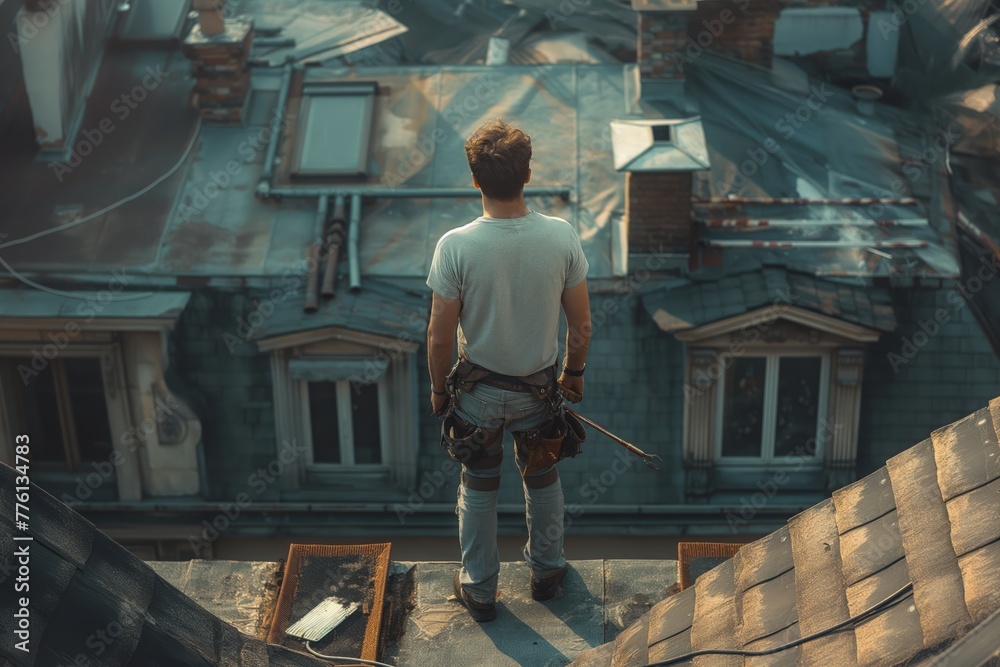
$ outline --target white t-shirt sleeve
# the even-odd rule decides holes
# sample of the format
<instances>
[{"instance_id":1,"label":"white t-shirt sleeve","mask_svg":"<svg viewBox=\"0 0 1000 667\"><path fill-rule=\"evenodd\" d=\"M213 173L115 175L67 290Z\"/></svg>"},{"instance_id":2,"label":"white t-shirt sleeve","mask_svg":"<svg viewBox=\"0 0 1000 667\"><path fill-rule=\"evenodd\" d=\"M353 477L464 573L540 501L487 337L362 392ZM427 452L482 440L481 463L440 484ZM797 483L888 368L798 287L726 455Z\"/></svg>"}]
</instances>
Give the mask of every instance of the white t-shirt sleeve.
<instances>
[{"instance_id":1,"label":"white t-shirt sleeve","mask_svg":"<svg viewBox=\"0 0 1000 667\"><path fill-rule=\"evenodd\" d=\"M458 299L461 294L461 282L454 255L449 249L450 244L446 244L447 234L438 241L433 257L426 283L434 292L447 299Z\"/></svg>"},{"instance_id":2,"label":"white t-shirt sleeve","mask_svg":"<svg viewBox=\"0 0 1000 667\"><path fill-rule=\"evenodd\" d=\"M589 264L584 254L580 240L575 230L570 227L572 236L566 274L565 287L567 289L575 286L582 282L586 277L589 268Z\"/></svg>"}]
</instances>

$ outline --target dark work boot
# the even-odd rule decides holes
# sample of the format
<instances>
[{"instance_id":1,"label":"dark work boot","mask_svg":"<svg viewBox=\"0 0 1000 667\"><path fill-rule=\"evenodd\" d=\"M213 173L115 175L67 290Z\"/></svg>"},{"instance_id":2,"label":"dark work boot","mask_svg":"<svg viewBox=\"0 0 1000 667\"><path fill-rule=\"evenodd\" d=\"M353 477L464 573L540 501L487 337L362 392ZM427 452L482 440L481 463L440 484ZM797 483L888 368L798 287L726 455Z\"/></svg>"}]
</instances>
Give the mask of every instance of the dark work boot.
<instances>
[{"instance_id":1,"label":"dark work boot","mask_svg":"<svg viewBox=\"0 0 1000 667\"><path fill-rule=\"evenodd\" d=\"M453 590L458 602L467 609L474 620L480 623L487 622L494 620L496 616L496 603L481 603L471 598L464 590L460 582L460 571L456 571L453 580Z\"/></svg>"},{"instance_id":2,"label":"dark work boot","mask_svg":"<svg viewBox=\"0 0 1000 667\"><path fill-rule=\"evenodd\" d=\"M541 602L551 600L556 594L558 587L568 568L568 565L564 565L560 570L546 578L542 579L536 579L533 571L531 572L530 581L531 594L533 599Z\"/></svg>"}]
</instances>

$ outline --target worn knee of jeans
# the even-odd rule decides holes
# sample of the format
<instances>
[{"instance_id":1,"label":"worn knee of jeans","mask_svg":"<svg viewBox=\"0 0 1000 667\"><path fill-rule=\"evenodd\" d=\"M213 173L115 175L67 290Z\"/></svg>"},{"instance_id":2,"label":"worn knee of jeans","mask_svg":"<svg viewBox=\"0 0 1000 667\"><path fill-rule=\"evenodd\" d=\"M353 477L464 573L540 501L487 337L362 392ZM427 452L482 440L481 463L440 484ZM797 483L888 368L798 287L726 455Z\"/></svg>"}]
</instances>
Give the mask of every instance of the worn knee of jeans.
<instances>
[{"instance_id":1,"label":"worn knee of jeans","mask_svg":"<svg viewBox=\"0 0 1000 667\"><path fill-rule=\"evenodd\" d=\"M550 507L554 508L563 504L563 494L561 486L561 481L558 477L553 483L548 486L540 488L532 488L525 486L526 497L531 506L537 508Z\"/></svg>"},{"instance_id":2,"label":"worn knee of jeans","mask_svg":"<svg viewBox=\"0 0 1000 667\"><path fill-rule=\"evenodd\" d=\"M476 514L489 514L496 511L498 491L483 491L470 489L460 484L459 501L464 511Z\"/></svg>"}]
</instances>

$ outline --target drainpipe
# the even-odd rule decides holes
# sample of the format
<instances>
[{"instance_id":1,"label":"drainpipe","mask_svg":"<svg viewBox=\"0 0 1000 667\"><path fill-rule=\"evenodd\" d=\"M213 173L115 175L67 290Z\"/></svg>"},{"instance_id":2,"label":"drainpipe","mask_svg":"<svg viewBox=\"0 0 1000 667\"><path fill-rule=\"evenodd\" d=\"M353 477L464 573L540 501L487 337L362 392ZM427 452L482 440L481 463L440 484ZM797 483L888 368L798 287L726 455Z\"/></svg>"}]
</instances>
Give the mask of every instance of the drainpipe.
<instances>
[{"instance_id":1,"label":"drainpipe","mask_svg":"<svg viewBox=\"0 0 1000 667\"><path fill-rule=\"evenodd\" d=\"M345 220L345 200L343 196L336 197L333 217L327 237L327 247L325 269L322 285L321 294L326 300L335 297L337 267L339 254L343 239L343 224Z\"/></svg>"},{"instance_id":2,"label":"drainpipe","mask_svg":"<svg viewBox=\"0 0 1000 667\"><path fill-rule=\"evenodd\" d=\"M293 70L292 63L288 62L285 66L276 107L276 114L272 124L272 131L269 140L260 179L255 193L260 197L266 198L272 195L271 180L281 131L285 118L285 110L289 94Z\"/></svg>"},{"instance_id":3,"label":"drainpipe","mask_svg":"<svg viewBox=\"0 0 1000 667\"><path fill-rule=\"evenodd\" d=\"M306 293L304 307L304 312L309 313L315 312L318 308L318 296L321 268L322 248L324 240L323 234L327 216L329 199L326 195L318 198L317 212L310 246L307 251L307 266Z\"/></svg>"},{"instance_id":4,"label":"drainpipe","mask_svg":"<svg viewBox=\"0 0 1000 667\"><path fill-rule=\"evenodd\" d=\"M361 194L354 194L351 200L351 204L348 233L348 249L349 271L350 279L349 288L351 292L355 293L359 292L361 287L360 266L358 243L359 232L361 213Z\"/></svg>"}]
</instances>

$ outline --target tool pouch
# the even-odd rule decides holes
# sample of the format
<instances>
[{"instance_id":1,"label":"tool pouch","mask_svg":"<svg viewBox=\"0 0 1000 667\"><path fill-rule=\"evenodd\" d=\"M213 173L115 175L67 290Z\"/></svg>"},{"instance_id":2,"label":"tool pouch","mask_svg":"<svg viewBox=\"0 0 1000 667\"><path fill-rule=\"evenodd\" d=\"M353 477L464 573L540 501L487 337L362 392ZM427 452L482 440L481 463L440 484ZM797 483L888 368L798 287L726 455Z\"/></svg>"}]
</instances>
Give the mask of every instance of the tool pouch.
<instances>
[{"instance_id":1,"label":"tool pouch","mask_svg":"<svg viewBox=\"0 0 1000 667\"><path fill-rule=\"evenodd\" d=\"M563 417L567 425L567 435L563 443L560 459L574 457L581 452L583 443L587 438L587 432L582 422L574 415L568 413L564 413Z\"/></svg>"},{"instance_id":2,"label":"tool pouch","mask_svg":"<svg viewBox=\"0 0 1000 667\"><path fill-rule=\"evenodd\" d=\"M515 443L515 455L523 463L522 476L526 477L555 464L564 457L564 449L569 429L566 421L558 416L553 416L541 424L538 428L513 432Z\"/></svg>"},{"instance_id":3,"label":"tool pouch","mask_svg":"<svg viewBox=\"0 0 1000 667\"><path fill-rule=\"evenodd\" d=\"M502 435L502 428L490 429L480 428L451 412L442 421L441 447L446 450L451 458L471 469L480 469L494 467L502 463L503 451L501 446L495 454L490 454L488 450L497 443Z\"/></svg>"}]
</instances>

